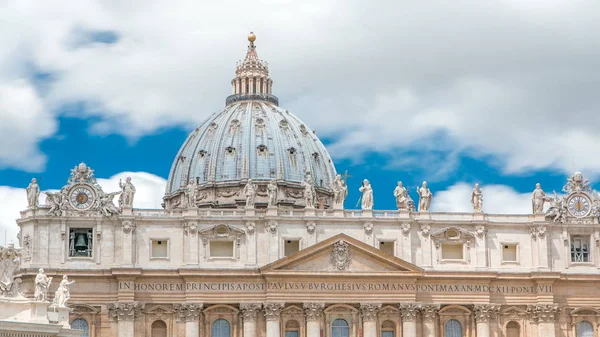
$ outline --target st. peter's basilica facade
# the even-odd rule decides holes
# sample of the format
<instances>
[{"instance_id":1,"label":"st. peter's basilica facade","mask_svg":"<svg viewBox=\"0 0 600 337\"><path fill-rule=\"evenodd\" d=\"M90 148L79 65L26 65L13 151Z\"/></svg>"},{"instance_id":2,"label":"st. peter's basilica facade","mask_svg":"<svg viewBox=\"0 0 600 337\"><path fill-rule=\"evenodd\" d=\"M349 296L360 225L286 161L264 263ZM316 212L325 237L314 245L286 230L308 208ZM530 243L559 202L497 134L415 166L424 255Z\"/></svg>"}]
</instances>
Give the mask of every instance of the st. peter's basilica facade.
<instances>
[{"instance_id":1,"label":"st. peter's basilica facade","mask_svg":"<svg viewBox=\"0 0 600 337\"><path fill-rule=\"evenodd\" d=\"M72 328L84 330L84 336L161 337L497 337L599 337L600 311L600 197L579 172L568 178L560 195L546 195L540 185L533 190L531 215L485 214L483 189L476 185L471 196L473 213L429 213L429 205L436 195L425 184L414 192L399 184L390 188L390 198L396 196L398 210L373 210L373 191L367 179L361 184L361 210L343 209L347 188L344 176L338 175L327 151L313 131L290 112L280 107L266 63L257 57L252 33L246 58L238 64L225 109L213 115L191 133L174 159L161 209L132 209L136 181L124 180L117 191L105 191L96 181L93 169L82 163L73 168L63 189L47 195L46 205L39 205L39 186L33 180L28 190L29 208L20 213L21 268L15 274L24 297L34 298L45 285L53 295L58 282L43 285L41 281L68 275L70 295L63 300L72 310L69 318Z\"/></svg>"}]
</instances>

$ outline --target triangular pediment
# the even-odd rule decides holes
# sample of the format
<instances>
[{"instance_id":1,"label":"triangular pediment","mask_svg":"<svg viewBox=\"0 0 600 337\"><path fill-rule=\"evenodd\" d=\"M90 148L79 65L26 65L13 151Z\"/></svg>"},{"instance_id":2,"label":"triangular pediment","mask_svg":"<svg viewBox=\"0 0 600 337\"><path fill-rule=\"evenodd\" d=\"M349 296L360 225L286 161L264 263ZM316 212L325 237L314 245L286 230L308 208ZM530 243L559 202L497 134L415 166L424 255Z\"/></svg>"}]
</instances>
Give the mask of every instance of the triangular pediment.
<instances>
[{"instance_id":1,"label":"triangular pediment","mask_svg":"<svg viewBox=\"0 0 600 337\"><path fill-rule=\"evenodd\" d=\"M260 271L265 274L277 273L331 273L335 274L354 273L368 273L372 274L383 273L399 273L408 275L421 275L423 271L420 267L391 255L345 234L339 234L335 236L265 266Z\"/></svg>"}]
</instances>

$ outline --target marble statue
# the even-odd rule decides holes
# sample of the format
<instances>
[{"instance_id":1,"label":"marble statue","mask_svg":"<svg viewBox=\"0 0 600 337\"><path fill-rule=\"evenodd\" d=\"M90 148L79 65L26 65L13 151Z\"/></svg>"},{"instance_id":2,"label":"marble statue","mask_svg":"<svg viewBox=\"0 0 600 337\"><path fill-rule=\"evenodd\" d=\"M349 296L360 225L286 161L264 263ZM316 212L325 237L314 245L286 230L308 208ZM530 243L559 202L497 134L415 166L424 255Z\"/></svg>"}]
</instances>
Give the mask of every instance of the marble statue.
<instances>
[{"instance_id":1,"label":"marble statue","mask_svg":"<svg viewBox=\"0 0 600 337\"><path fill-rule=\"evenodd\" d=\"M27 197L28 204L29 208L37 208L39 203L39 201L40 189L38 184L36 178L32 178L32 179L30 183L26 189Z\"/></svg>"},{"instance_id":2,"label":"marble statue","mask_svg":"<svg viewBox=\"0 0 600 337\"><path fill-rule=\"evenodd\" d=\"M49 215L61 216L62 195L58 192L45 192L46 196L46 205L50 207L47 213Z\"/></svg>"},{"instance_id":3,"label":"marble statue","mask_svg":"<svg viewBox=\"0 0 600 337\"><path fill-rule=\"evenodd\" d=\"M10 242L6 247L0 246L0 297L21 297L20 287L21 279L15 277L14 273L19 267L20 263L21 251L14 248L14 243Z\"/></svg>"},{"instance_id":4,"label":"marble statue","mask_svg":"<svg viewBox=\"0 0 600 337\"><path fill-rule=\"evenodd\" d=\"M373 197L373 191L370 182L366 179L364 179L362 185L359 189L359 190L362 194L361 199L361 208L364 210L371 210L373 207L374 202Z\"/></svg>"},{"instance_id":5,"label":"marble statue","mask_svg":"<svg viewBox=\"0 0 600 337\"><path fill-rule=\"evenodd\" d=\"M196 203L197 193L197 188L196 179L192 178L193 179L189 179L189 181L187 185L186 186L186 190L185 192L187 200L186 199L188 208L193 208L197 207Z\"/></svg>"},{"instance_id":6,"label":"marble statue","mask_svg":"<svg viewBox=\"0 0 600 337\"><path fill-rule=\"evenodd\" d=\"M332 184L332 188L334 196L333 201L334 208L338 209L342 209L348 192L346 182L342 179L340 174L338 174Z\"/></svg>"},{"instance_id":7,"label":"marble statue","mask_svg":"<svg viewBox=\"0 0 600 337\"><path fill-rule=\"evenodd\" d=\"M43 302L47 301L47 293L51 283L53 277L49 277L45 274L43 269L39 269L39 271L35 279L35 290L34 297L35 295L35 300L39 302Z\"/></svg>"},{"instance_id":8,"label":"marble statue","mask_svg":"<svg viewBox=\"0 0 600 337\"><path fill-rule=\"evenodd\" d=\"M69 282L67 275L63 275L63 278L59 285L57 290L56 290L54 299L52 304L56 307L66 307L66 303L70 298L70 291L69 287L76 282L74 281Z\"/></svg>"},{"instance_id":9,"label":"marble statue","mask_svg":"<svg viewBox=\"0 0 600 337\"><path fill-rule=\"evenodd\" d=\"M418 211L421 212L428 212L433 194L427 186L427 182L425 180L422 184L422 187L418 188L417 186L417 192L420 198L419 201L419 206Z\"/></svg>"},{"instance_id":10,"label":"marble statue","mask_svg":"<svg viewBox=\"0 0 600 337\"><path fill-rule=\"evenodd\" d=\"M546 217L551 217L554 222L562 223L566 222L567 208L565 204L564 199L559 197L554 190L554 198L550 198L551 202L552 202L550 207L546 212Z\"/></svg>"},{"instance_id":11,"label":"marble statue","mask_svg":"<svg viewBox=\"0 0 600 337\"><path fill-rule=\"evenodd\" d=\"M546 197L545 193L542 189L540 183L537 183L535 189L532 193L532 204L533 214L542 214L545 212L543 211L545 202L549 202L553 199L549 197Z\"/></svg>"},{"instance_id":12,"label":"marble statue","mask_svg":"<svg viewBox=\"0 0 600 337\"><path fill-rule=\"evenodd\" d=\"M402 182L400 180L397 184L397 186L394 191L394 195L396 199L396 204L398 209L401 210L410 210L410 203L412 200L409 195L408 190L404 187Z\"/></svg>"},{"instance_id":13,"label":"marble statue","mask_svg":"<svg viewBox=\"0 0 600 337\"><path fill-rule=\"evenodd\" d=\"M275 207L277 203L277 197L278 189L277 184L275 179L272 179L268 185L267 187L268 199L268 207Z\"/></svg>"},{"instance_id":14,"label":"marble statue","mask_svg":"<svg viewBox=\"0 0 600 337\"><path fill-rule=\"evenodd\" d=\"M251 179L248 179L248 181L244 188L243 193L245 195L246 199L246 208L253 208L254 206L256 193L257 189L255 184L253 183Z\"/></svg>"},{"instance_id":15,"label":"marble statue","mask_svg":"<svg viewBox=\"0 0 600 337\"><path fill-rule=\"evenodd\" d=\"M473 190L472 189L471 198L471 202L473 206L474 212L482 212L483 200L483 193L481 188L480 188L478 183L476 183Z\"/></svg>"},{"instance_id":16,"label":"marble statue","mask_svg":"<svg viewBox=\"0 0 600 337\"><path fill-rule=\"evenodd\" d=\"M120 192L104 193L100 193L99 196L99 207L100 211L104 216L109 217L111 216L119 213L119 209L115 206L113 200L115 196L122 192L118 191Z\"/></svg>"},{"instance_id":17,"label":"marble statue","mask_svg":"<svg viewBox=\"0 0 600 337\"><path fill-rule=\"evenodd\" d=\"M315 189L312 182L312 179L307 179L302 182L302 184L304 188L304 194L303 192L305 203L305 207L308 208L314 208L315 206L315 200L316 196ZM310 177L310 174L306 176Z\"/></svg>"},{"instance_id":18,"label":"marble statue","mask_svg":"<svg viewBox=\"0 0 600 337\"><path fill-rule=\"evenodd\" d=\"M119 184L120 189L121 187L121 194L118 201L119 205L121 209L125 207L132 207L133 205L134 196L136 192L136 188L131 182L131 177L127 177L124 184L120 179Z\"/></svg>"}]
</instances>

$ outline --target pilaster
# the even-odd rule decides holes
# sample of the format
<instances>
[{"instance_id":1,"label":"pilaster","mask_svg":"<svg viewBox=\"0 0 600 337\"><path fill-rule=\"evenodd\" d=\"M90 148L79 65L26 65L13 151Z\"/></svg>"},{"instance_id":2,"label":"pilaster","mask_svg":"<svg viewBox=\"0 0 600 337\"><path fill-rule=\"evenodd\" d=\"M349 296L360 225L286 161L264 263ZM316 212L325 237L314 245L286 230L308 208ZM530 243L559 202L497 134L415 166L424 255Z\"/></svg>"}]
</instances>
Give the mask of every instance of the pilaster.
<instances>
[{"instance_id":1,"label":"pilaster","mask_svg":"<svg viewBox=\"0 0 600 337\"><path fill-rule=\"evenodd\" d=\"M558 305L554 304L539 304L537 305L528 306L527 310L530 315L532 323L537 323L538 327L538 336L543 337L555 337L555 326L557 318L558 313L560 313L561 309Z\"/></svg>"},{"instance_id":2,"label":"pilaster","mask_svg":"<svg viewBox=\"0 0 600 337\"><path fill-rule=\"evenodd\" d=\"M399 308L402 318L402 337L416 337L417 333L416 323L418 314L422 307L422 303L399 303Z\"/></svg>"},{"instance_id":3,"label":"pilaster","mask_svg":"<svg viewBox=\"0 0 600 337\"><path fill-rule=\"evenodd\" d=\"M203 305L202 303L184 303L180 304L175 304L174 308L177 314L177 321L185 323L185 337L199 337L200 333L200 325L199 321L202 313Z\"/></svg>"},{"instance_id":4,"label":"pilaster","mask_svg":"<svg viewBox=\"0 0 600 337\"><path fill-rule=\"evenodd\" d=\"M475 310L475 317L477 333L477 337L490 337L490 323L491 319L495 317L500 311L500 306L492 304L476 304L474 308Z\"/></svg>"},{"instance_id":5,"label":"pilaster","mask_svg":"<svg viewBox=\"0 0 600 337\"><path fill-rule=\"evenodd\" d=\"M360 309L362 317L363 325L363 337L377 337L377 314L383 304L379 303L360 303Z\"/></svg>"},{"instance_id":6,"label":"pilaster","mask_svg":"<svg viewBox=\"0 0 600 337\"><path fill-rule=\"evenodd\" d=\"M324 303L318 302L307 302L302 304L305 311L305 315L307 323L307 337L320 337L321 333L320 332L320 325L323 314L324 307Z\"/></svg>"},{"instance_id":7,"label":"pilaster","mask_svg":"<svg viewBox=\"0 0 600 337\"><path fill-rule=\"evenodd\" d=\"M109 317L114 320L117 320L118 324L118 337L135 337L135 326L134 322L138 319L140 313L144 306L135 301L129 301L127 302L114 302L107 305L109 312Z\"/></svg>"},{"instance_id":8,"label":"pilaster","mask_svg":"<svg viewBox=\"0 0 600 337\"><path fill-rule=\"evenodd\" d=\"M440 304L423 304L421 308L422 323L423 325L422 329L423 333L423 337L436 337L436 329L435 329L437 322L437 314L440 308Z\"/></svg>"},{"instance_id":9,"label":"pilaster","mask_svg":"<svg viewBox=\"0 0 600 337\"><path fill-rule=\"evenodd\" d=\"M258 313L262 306L262 303L241 303L240 308L242 313L243 321L243 337L256 337L256 322Z\"/></svg>"},{"instance_id":10,"label":"pilaster","mask_svg":"<svg viewBox=\"0 0 600 337\"><path fill-rule=\"evenodd\" d=\"M263 308L264 306L264 312L266 320L266 337L280 337L280 318L281 312L284 306L284 302L273 302L269 303L264 303Z\"/></svg>"}]
</instances>

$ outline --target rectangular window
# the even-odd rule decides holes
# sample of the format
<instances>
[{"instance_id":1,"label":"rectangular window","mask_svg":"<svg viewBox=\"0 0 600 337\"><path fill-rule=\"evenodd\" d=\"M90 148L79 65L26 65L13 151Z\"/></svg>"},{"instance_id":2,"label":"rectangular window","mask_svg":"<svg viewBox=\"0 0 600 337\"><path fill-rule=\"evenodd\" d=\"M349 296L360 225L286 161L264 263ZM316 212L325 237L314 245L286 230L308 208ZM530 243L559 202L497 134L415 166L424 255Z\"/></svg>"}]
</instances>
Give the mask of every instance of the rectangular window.
<instances>
[{"instance_id":1,"label":"rectangular window","mask_svg":"<svg viewBox=\"0 0 600 337\"><path fill-rule=\"evenodd\" d=\"M284 240L284 256L288 256L300 250L300 241L298 240Z\"/></svg>"},{"instance_id":2,"label":"rectangular window","mask_svg":"<svg viewBox=\"0 0 600 337\"><path fill-rule=\"evenodd\" d=\"M93 229L89 228L71 228L69 231L69 257L92 257L93 249Z\"/></svg>"},{"instance_id":3,"label":"rectangular window","mask_svg":"<svg viewBox=\"0 0 600 337\"><path fill-rule=\"evenodd\" d=\"M517 255L517 244L513 244L503 243L505 244L501 244L502 248L502 262L518 262Z\"/></svg>"},{"instance_id":4,"label":"rectangular window","mask_svg":"<svg viewBox=\"0 0 600 337\"><path fill-rule=\"evenodd\" d=\"M151 240L151 258L167 258L169 257L168 250L168 240L162 239L153 239L155 240Z\"/></svg>"},{"instance_id":5,"label":"rectangular window","mask_svg":"<svg viewBox=\"0 0 600 337\"><path fill-rule=\"evenodd\" d=\"M447 260L462 260L464 259L463 254L463 244L449 243L443 243L441 249L442 247L442 259Z\"/></svg>"},{"instance_id":6,"label":"rectangular window","mask_svg":"<svg viewBox=\"0 0 600 337\"><path fill-rule=\"evenodd\" d=\"M393 241L380 241L379 244L379 249L386 253L390 255L395 256L395 242Z\"/></svg>"},{"instance_id":7,"label":"rectangular window","mask_svg":"<svg viewBox=\"0 0 600 337\"><path fill-rule=\"evenodd\" d=\"M210 241L210 257L225 258L223 257L232 258L234 255L234 241Z\"/></svg>"},{"instance_id":8,"label":"rectangular window","mask_svg":"<svg viewBox=\"0 0 600 337\"><path fill-rule=\"evenodd\" d=\"M571 262L590 262L589 255L589 241L586 237L578 236L573 236L571 239Z\"/></svg>"}]
</instances>

